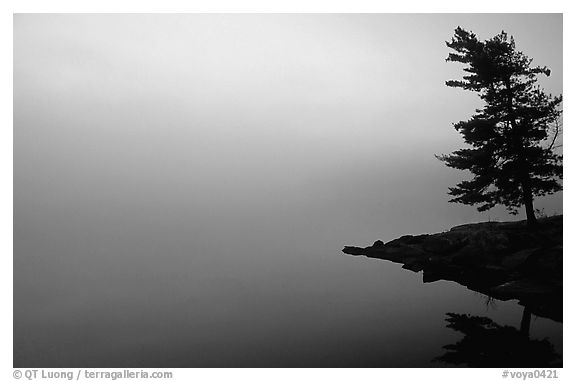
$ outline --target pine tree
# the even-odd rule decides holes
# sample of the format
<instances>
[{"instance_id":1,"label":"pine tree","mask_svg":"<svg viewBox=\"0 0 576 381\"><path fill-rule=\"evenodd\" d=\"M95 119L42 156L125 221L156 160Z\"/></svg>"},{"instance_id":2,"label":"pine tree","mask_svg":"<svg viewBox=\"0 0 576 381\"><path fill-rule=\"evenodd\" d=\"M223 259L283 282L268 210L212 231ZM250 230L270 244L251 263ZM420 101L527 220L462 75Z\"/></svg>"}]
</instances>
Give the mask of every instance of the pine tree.
<instances>
[{"instance_id":1,"label":"pine tree","mask_svg":"<svg viewBox=\"0 0 576 381\"><path fill-rule=\"evenodd\" d=\"M470 147L437 157L450 167L470 171L473 178L449 188L448 194L454 197L449 201L471 205L478 205L478 211L487 211L498 204L505 205L511 213L516 214L519 207L524 206L528 225L536 224L533 202L535 197L551 194L562 189L562 156L555 152L555 143L560 130L562 96L553 96L545 93L537 84L537 76L542 74L549 76L551 71L545 67L531 67L532 60L515 48L514 39L503 32L486 41L479 41L475 34L458 27L451 41L445 43L452 50L445 61L462 63L467 74L460 80L448 80L446 86L465 89L478 93L485 105L468 120L453 124Z\"/></svg>"}]
</instances>

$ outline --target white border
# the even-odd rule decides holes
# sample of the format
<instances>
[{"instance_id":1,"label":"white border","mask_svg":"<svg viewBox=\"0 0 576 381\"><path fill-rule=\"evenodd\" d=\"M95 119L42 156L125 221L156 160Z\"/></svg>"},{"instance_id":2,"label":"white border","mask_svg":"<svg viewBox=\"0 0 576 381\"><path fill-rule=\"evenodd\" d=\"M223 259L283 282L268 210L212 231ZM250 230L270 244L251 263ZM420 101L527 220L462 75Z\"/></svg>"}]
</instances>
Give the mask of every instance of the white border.
<instances>
[{"instance_id":1,"label":"white border","mask_svg":"<svg viewBox=\"0 0 576 381\"><path fill-rule=\"evenodd\" d=\"M53 0L11 1L3 3L0 21L2 48L2 105L0 112L3 127L0 131L0 151L3 180L1 209L2 213L1 240L3 247L1 261L2 301L5 307L2 317L2 343L0 379L13 379L12 354L12 140L12 13L218 13L222 12L261 13L405 13L564 13L564 71L565 122L564 141L567 148L572 144L573 108L573 94L574 75L571 69L576 67L573 51L574 19L569 1L516 1L488 0L469 2L463 0L437 1L407 1L386 3L374 0L339 0L325 1L305 0L279 1L253 0L238 1L230 0L195 1L175 0L152 1L148 0L134 1L107 0L91 1ZM161 369L173 371L175 380L210 379L292 380L296 378L317 379L407 380L501 380L502 369L281 369ZM570 299L574 285L572 273L565 270L574 268L574 243L570 234L566 234L564 303L565 313L564 336L564 369L559 370L560 380L576 379L574 368L569 359L575 357L571 347L574 342L574 303ZM573 188L573 170L571 150L565 148L565 192L564 209L566 232L574 232L572 220L573 203L570 196Z\"/></svg>"}]
</instances>

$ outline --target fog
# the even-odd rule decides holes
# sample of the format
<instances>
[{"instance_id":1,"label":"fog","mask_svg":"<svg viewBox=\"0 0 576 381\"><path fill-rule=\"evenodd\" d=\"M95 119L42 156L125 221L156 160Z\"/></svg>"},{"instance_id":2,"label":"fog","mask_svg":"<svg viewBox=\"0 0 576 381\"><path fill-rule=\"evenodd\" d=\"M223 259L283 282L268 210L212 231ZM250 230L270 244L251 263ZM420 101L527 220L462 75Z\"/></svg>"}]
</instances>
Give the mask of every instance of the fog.
<instances>
[{"instance_id":1,"label":"fog","mask_svg":"<svg viewBox=\"0 0 576 381\"><path fill-rule=\"evenodd\" d=\"M562 15L492 15L266 14L124 15L43 15L19 14L14 16L14 228L15 334L19 359L35 359L50 334L74 337L73 342L98 331L96 347L109 348L108 335L124 337L114 350L145 348L163 337L179 349L192 339L180 331L189 329L207 349L207 365L230 358L215 349L206 332L217 330L235 346L249 339L265 341L283 331L275 324L290 311L295 331L313 332L327 312L316 308L319 302L345 303L345 308L330 307L334 329L365 321L349 312L370 310L384 287L401 287L403 298L423 300L423 295L461 295L464 290L423 287L416 275L396 271L386 276L386 265L342 257L339 249L348 244L366 245L402 235L441 231L466 222L517 219L501 208L480 214L472 207L448 203L447 189L467 175L446 167L433 156L464 146L451 124L470 117L480 104L476 95L445 86L444 81L462 77L462 66L445 62L449 49L444 45L458 25L473 31L484 40L504 30L515 36L517 47L553 73L540 81L547 92L562 94ZM546 214L562 213L562 194L535 201ZM66 347L65 343L55 353L97 361L98 355ZM398 307L400 316L410 316L411 301ZM445 312L447 302L436 307L438 316ZM181 363L172 358L158 364ZM385 295L396 301L396 290ZM434 324L442 328L441 316Z\"/></svg>"}]
</instances>

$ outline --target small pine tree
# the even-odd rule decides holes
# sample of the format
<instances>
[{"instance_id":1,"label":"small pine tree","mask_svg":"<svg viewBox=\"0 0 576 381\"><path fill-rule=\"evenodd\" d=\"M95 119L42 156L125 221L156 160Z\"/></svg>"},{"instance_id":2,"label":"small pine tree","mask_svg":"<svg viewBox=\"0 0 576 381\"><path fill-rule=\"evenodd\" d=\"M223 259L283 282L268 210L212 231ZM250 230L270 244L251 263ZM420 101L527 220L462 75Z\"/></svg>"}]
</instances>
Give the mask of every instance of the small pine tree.
<instances>
[{"instance_id":1,"label":"small pine tree","mask_svg":"<svg viewBox=\"0 0 576 381\"><path fill-rule=\"evenodd\" d=\"M452 50L445 61L463 63L467 74L460 80L448 80L445 85L476 92L484 102L483 108L478 110L469 120L459 122L453 125L470 147L437 157L450 167L470 171L474 177L449 188L448 195L455 196L449 201L471 205L478 205L478 211L486 211L498 204L505 205L511 213L516 214L518 209L524 204L528 225L536 224L533 203L535 197L553 193L562 190L562 155L555 153L555 143L560 127L562 96L553 96L545 93L537 84L537 76L541 74L550 75L550 70L545 67L531 67L532 60L515 48L514 39L503 32L486 41L479 41L475 34L458 27L451 41L445 43Z\"/></svg>"}]
</instances>

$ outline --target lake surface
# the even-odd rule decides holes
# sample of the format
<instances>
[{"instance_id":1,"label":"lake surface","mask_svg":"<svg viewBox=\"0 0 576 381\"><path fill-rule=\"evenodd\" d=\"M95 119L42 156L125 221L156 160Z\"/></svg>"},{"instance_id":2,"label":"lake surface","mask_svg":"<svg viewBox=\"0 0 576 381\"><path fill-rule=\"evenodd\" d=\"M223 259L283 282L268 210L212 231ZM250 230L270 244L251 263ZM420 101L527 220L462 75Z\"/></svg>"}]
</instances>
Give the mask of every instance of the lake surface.
<instances>
[{"instance_id":1,"label":"lake surface","mask_svg":"<svg viewBox=\"0 0 576 381\"><path fill-rule=\"evenodd\" d=\"M339 250L351 242L338 229L342 221L325 220L321 228L314 210L303 208L254 209L249 205L216 205L199 215L183 200L166 197L160 202L139 202L134 197L114 198L109 194L105 202L61 205L55 202L19 208L15 224L14 285L14 367L413 367L446 366L432 360L443 353L442 346L458 342L462 335L446 327L445 314L449 312L486 316L503 325L520 326L522 308L512 301L488 303L485 297L446 280L423 285L421 275L401 269L400 265L373 259L346 256ZM562 349L562 324L542 318L532 318L531 338L549 338L559 353Z\"/></svg>"}]
</instances>

